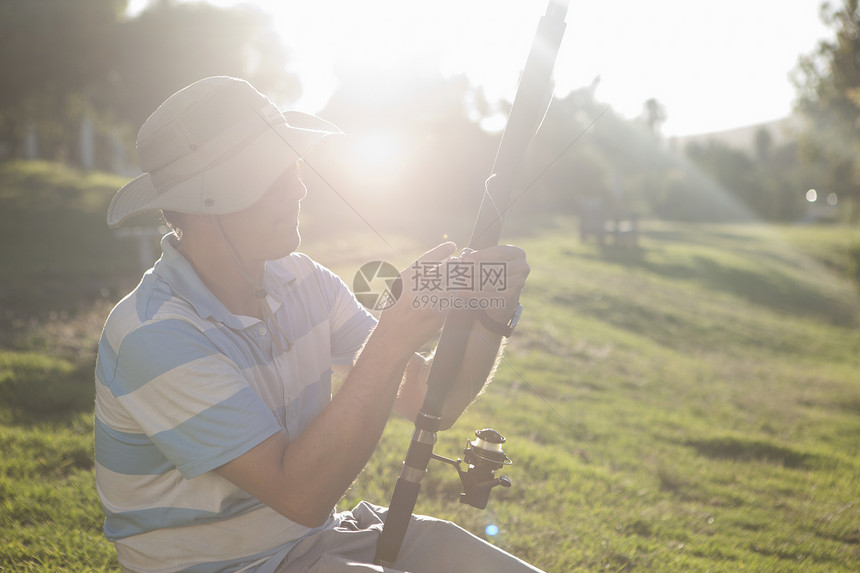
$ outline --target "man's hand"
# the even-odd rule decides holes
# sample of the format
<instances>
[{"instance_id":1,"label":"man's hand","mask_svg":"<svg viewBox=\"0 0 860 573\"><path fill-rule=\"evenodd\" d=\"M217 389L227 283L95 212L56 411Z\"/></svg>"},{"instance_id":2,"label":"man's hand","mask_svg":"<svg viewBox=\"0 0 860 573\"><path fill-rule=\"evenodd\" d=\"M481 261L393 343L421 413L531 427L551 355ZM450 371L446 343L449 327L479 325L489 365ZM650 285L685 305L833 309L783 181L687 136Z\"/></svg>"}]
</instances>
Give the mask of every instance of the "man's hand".
<instances>
[{"instance_id":1,"label":"man's hand","mask_svg":"<svg viewBox=\"0 0 860 573\"><path fill-rule=\"evenodd\" d=\"M521 293L530 270L525 253L521 248L510 245L499 245L476 251L466 248L459 259L464 262L470 262L474 264L476 292L470 293L478 302L480 308L485 308L490 319L501 324L507 323L516 311Z\"/></svg>"},{"instance_id":2,"label":"man's hand","mask_svg":"<svg viewBox=\"0 0 860 573\"><path fill-rule=\"evenodd\" d=\"M437 289L435 284L430 291L418 289L400 298L402 302L407 295L410 307L415 302L423 304L429 300L447 300L449 308L454 308L454 296L460 304L455 308L472 309L485 308L490 319L505 325L514 314L529 270L523 249L511 246L496 246L479 251L466 250L458 257L449 257L436 276L443 278L442 287L445 277L463 279L463 272L472 273L472 288ZM449 428L489 381L500 353L501 336L486 329L479 321L475 321L466 349L464 361L457 375L457 379L447 398L443 413L442 430ZM397 412L409 419L413 419L424 398L427 377L432 361L416 356L410 363L397 405ZM447 314L436 305L434 310L442 320ZM450 280L458 287L471 281L464 281ZM417 283L405 282L404 288L409 288Z\"/></svg>"},{"instance_id":3,"label":"man's hand","mask_svg":"<svg viewBox=\"0 0 860 573\"><path fill-rule=\"evenodd\" d=\"M417 350L441 329L447 315L447 309L421 303L419 299L422 291L414 287L420 280L421 273L433 269L443 269L447 261L456 260L450 256L456 251L456 245L450 241L439 245L423 254L407 268L401 272L402 292L399 299L390 307L381 313L376 333L390 338L392 343L402 347L410 353ZM440 273L444 276L444 270L439 270Z\"/></svg>"},{"instance_id":4,"label":"man's hand","mask_svg":"<svg viewBox=\"0 0 860 573\"><path fill-rule=\"evenodd\" d=\"M443 325L448 312L453 309L484 309L490 320L505 325L514 315L530 269L524 252L521 248L509 245L499 245L476 251L467 248L458 256L452 256L456 248L453 243L443 243L422 255L401 273L403 290L398 301L381 314L376 334L389 336L395 346L409 352L415 351L436 334Z\"/></svg>"}]
</instances>

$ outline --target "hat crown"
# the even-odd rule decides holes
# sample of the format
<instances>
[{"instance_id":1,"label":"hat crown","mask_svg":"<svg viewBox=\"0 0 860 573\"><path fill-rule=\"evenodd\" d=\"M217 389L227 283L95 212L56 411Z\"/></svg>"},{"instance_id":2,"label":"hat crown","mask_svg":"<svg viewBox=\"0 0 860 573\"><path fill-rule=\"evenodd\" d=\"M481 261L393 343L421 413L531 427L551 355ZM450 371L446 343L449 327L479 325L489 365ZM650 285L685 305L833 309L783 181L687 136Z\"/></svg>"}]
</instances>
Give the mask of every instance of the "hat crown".
<instances>
[{"instance_id":1,"label":"hat crown","mask_svg":"<svg viewBox=\"0 0 860 573\"><path fill-rule=\"evenodd\" d=\"M114 196L108 208L107 221L109 226L116 227L133 215L159 209L190 213L217 215L237 212L254 204L288 168L325 137L342 133L336 126L318 117L298 112L281 112L269 99L243 80L226 76L217 76L200 80L169 97L147 120L138 132L137 145L142 173L122 187Z\"/></svg>"},{"instance_id":2,"label":"hat crown","mask_svg":"<svg viewBox=\"0 0 860 573\"><path fill-rule=\"evenodd\" d=\"M267 106L274 107L269 99L244 80L225 76L217 76L200 80L173 94L153 112L140 129L137 140L137 150L142 172L153 172L203 147L216 136Z\"/></svg>"}]
</instances>

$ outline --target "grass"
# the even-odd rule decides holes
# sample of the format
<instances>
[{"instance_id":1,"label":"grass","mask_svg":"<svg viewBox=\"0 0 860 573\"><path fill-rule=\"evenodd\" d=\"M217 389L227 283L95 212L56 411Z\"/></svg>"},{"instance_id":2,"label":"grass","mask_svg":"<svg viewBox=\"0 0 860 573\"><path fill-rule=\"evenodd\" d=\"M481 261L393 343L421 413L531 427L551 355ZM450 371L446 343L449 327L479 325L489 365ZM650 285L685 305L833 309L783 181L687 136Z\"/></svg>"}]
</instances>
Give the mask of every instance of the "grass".
<instances>
[{"instance_id":1,"label":"grass","mask_svg":"<svg viewBox=\"0 0 860 573\"><path fill-rule=\"evenodd\" d=\"M456 476L441 466L433 467L416 510L450 518L479 533L492 523L502 530L492 540L550 571L637 570L658 571L850 571L860 557L860 495L858 447L860 308L856 287L810 255L843 244L845 229L778 229L755 225L736 227L649 223L643 230L639 249L633 252L580 244L571 221L561 220L545 232L516 242L526 247L533 270L524 302L527 311L491 389L435 448L455 457L472 430L490 424L507 436L514 488L497 492L486 513L458 506ZM405 443L384 444L351 494L349 502L365 497L388 499L398 463L388 450L405 451ZM395 423L391 433L408 437L408 424Z\"/></svg>"},{"instance_id":2,"label":"grass","mask_svg":"<svg viewBox=\"0 0 860 573\"><path fill-rule=\"evenodd\" d=\"M524 298L525 313L491 388L448 432L441 433L435 452L456 459L475 429L492 426L508 438L505 449L515 464L505 469L514 487L496 489L485 512L458 504L457 473L443 464L431 463L416 510L452 520L548 571L853 571L860 560L860 352L860 295L849 277L859 232L841 227L708 226L644 222L638 250L581 244L571 219L542 220L539 231L514 241L526 248L533 271ZM97 262L84 247L66 244L77 230L84 246L103 240L103 210L111 185L52 168L18 164L0 169L0 220L36 223L44 206L20 197L26 174L27 188L62 184L79 190L53 206L58 231L22 247L34 259L20 268L7 236L0 254L0 317L0 428L0 571L116 571L114 551L101 535L102 517L94 487L92 457L91 375L96 338L110 305L135 278L135 245L113 239L114 247L99 247ZM411 423L392 419L370 463L340 504L346 508L363 499L386 505L410 438ZM379 257L405 265L410 253L373 248L373 236L357 251L317 242L312 254L342 273L347 282L361 263ZM91 228L77 229L59 215L64 211ZM487 525L498 525L498 535L486 535Z\"/></svg>"}]
</instances>

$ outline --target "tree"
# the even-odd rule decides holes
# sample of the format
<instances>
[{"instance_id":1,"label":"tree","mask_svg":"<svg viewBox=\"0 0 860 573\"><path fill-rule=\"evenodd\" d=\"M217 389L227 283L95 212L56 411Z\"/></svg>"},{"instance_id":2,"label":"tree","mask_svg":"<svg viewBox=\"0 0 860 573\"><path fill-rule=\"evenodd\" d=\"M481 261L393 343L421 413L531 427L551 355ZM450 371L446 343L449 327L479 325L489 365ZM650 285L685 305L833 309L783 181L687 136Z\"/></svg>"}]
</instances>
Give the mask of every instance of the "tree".
<instances>
[{"instance_id":1,"label":"tree","mask_svg":"<svg viewBox=\"0 0 860 573\"><path fill-rule=\"evenodd\" d=\"M38 134L40 157L74 162L79 161L80 132L84 124L98 132L102 141L114 138L119 130L131 135L161 101L178 89L204 76L225 74L247 78L266 93L282 99L296 98L300 90L298 80L285 71L286 53L263 14L250 8L221 9L202 3L180 3L173 0L160 0L134 19L125 19L126 0L0 0L0 73L4 79L0 95L0 150L7 157L19 157L27 133ZM107 167L106 162L97 162L97 167Z\"/></svg>"},{"instance_id":2,"label":"tree","mask_svg":"<svg viewBox=\"0 0 860 573\"><path fill-rule=\"evenodd\" d=\"M773 148L773 137L768 129L762 127L757 130L754 137L754 144L756 160L760 163L766 163L769 161Z\"/></svg>"},{"instance_id":3,"label":"tree","mask_svg":"<svg viewBox=\"0 0 860 573\"><path fill-rule=\"evenodd\" d=\"M668 116L665 108L666 107L655 98L650 98L643 104L643 117L651 133L657 136L660 134L660 129L663 123L667 120Z\"/></svg>"},{"instance_id":4,"label":"tree","mask_svg":"<svg viewBox=\"0 0 860 573\"><path fill-rule=\"evenodd\" d=\"M121 35L113 63L111 101L106 103L116 109L118 114L138 127L162 101L177 90L201 78L214 75L231 75L246 78L263 92L276 98L293 99L301 93L298 80L285 72L286 52L261 12L247 7L223 9L203 3L179 3L174 0L160 0L137 17L122 24Z\"/></svg>"},{"instance_id":5,"label":"tree","mask_svg":"<svg viewBox=\"0 0 860 573\"><path fill-rule=\"evenodd\" d=\"M835 31L835 39L820 42L816 51L800 58L794 79L798 95L797 109L810 121L802 142L806 158L820 164L827 164L826 178L817 186L838 194L840 199L851 205L851 219L856 222L860 217L860 135L860 26L860 13L857 0L844 0L839 9L826 2L821 5L821 20Z\"/></svg>"},{"instance_id":6,"label":"tree","mask_svg":"<svg viewBox=\"0 0 860 573\"><path fill-rule=\"evenodd\" d=\"M65 143L63 134L70 126L70 119L80 107L80 95L88 92L108 74L110 49L114 45L117 20L126 7L126 0L79 0L72 2L61 0L0 0L0 74L3 78L3 87L0 91L0 120L2 135L10 149L10 155L16 155L26 129L37 129L44 149L58 153Z\"/></svg>"},{"instance_id":7,"label":"tree","mask_svg":"<svg viewBox=\"0 0 860 573\"><path fill-rule=\"evenodd\" d=\"M310 188L320 189L305 200L303 210L310 217L323 212L327 221L338 220L337 227L346 230L370 227L382 236L395 232L426 233L436 239L442 232L457 240L467 239L482 197L483 183L491 168L499 134L490 135L480 130L478 118L470 118L467 102L478 98L464 76L442 78L436 54L431 53L390 68L342 63L336 66L339 87L320 114L343 129L347 137L332 139L315 151L304 174ZM313 181L317 174L310 171L318 171L325 181Z\"/></svg>"}]
</instances>

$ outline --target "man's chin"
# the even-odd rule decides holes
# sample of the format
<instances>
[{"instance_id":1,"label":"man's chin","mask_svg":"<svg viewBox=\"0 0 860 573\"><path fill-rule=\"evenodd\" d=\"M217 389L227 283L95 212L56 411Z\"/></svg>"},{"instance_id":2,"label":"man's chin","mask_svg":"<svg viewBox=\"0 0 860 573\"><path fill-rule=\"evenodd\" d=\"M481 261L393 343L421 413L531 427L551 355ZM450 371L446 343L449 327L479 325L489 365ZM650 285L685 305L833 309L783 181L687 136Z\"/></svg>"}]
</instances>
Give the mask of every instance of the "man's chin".
<instances>
[{"instance_id":1,"label":"man's chin","mask_svg":"<svg viewBox=\"0 0 860 573\"><path fill-rule=\"evenodd\" d=\"M269 260L276 260L285 257L298 250L301 243L301 237L297 229L291 236L287 237L280 241L277 249L272 252Z\"/></svg>"}]
</instances>

